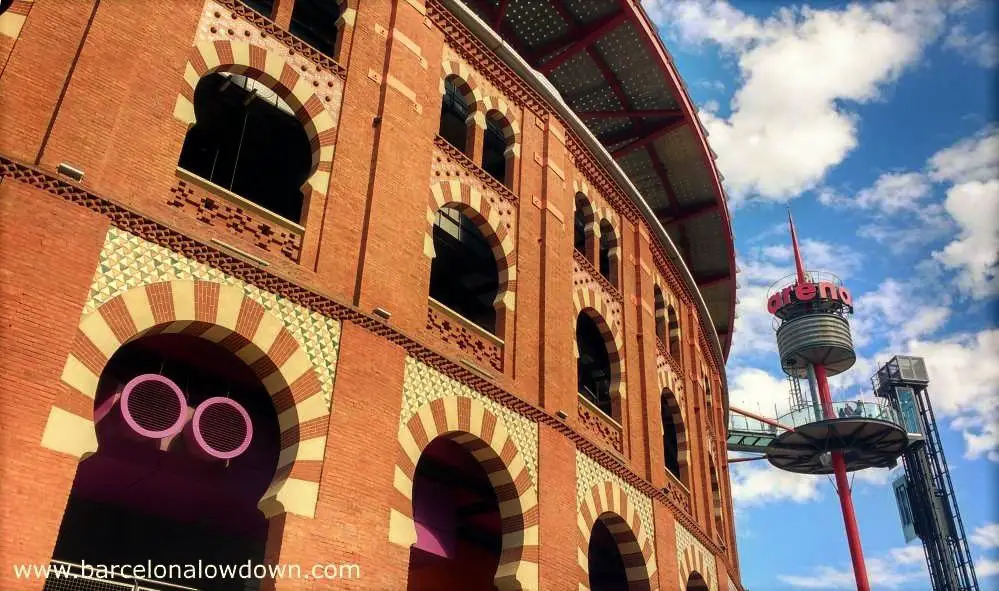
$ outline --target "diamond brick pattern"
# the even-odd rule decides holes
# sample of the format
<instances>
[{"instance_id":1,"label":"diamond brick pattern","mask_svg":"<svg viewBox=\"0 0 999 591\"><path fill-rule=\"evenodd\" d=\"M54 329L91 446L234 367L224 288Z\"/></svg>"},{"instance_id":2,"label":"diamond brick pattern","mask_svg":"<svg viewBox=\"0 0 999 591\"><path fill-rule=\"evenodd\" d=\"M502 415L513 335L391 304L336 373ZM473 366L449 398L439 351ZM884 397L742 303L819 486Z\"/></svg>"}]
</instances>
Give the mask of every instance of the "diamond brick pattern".
<instances>
[{"instance_id":1,"label":"diamond brick pattern","mask_svg":"<svg viewBox=\"0 0 999 591\"><path fill-rule=\"evenodd\" d=\"M84 317L118 294L138 286L172 280L203 280L242 288L246 295L280 319L308 354L319 378L327 405L331 405L333 384L340 336L340 323L282 297L247 284L215 268L186 258L166 248L158 246L117 228L110 228L99 257L99 262L83 312Z\"/></svg>"},{"instance_id":2,"label":"diamond brick pattern","mask_svg":"<svg viewBox=\"0 0 999 591\"><path fill-rule=\"evenodd\" d=\"M400 429L405 426L421 407L434 400L451 397L464 397L476 400L502 421L521 454L533 483L537 484L538 446L538 424L480 394L471 388L444 375L433 368L413 358L407 358L404 382L402 410L399 423Z\"/></svg>"}]
</instances>

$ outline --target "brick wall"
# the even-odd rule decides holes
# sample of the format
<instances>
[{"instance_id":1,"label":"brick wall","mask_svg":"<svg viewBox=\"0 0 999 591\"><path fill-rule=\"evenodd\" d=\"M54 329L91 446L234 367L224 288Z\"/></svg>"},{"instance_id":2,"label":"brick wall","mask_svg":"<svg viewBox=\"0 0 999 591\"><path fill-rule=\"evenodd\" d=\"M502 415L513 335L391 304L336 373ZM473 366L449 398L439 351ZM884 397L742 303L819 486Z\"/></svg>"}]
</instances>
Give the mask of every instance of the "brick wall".
<instances>
[{"instance_id":1,"label":"brick wall","mask_svg":"<svg viewBox=\"0 0 999 591\"><path fill-rule=\"evenodd\" d=\"M186 127L174 114L204 3L200 0L137 4L120 0L56 2L36 0L0 78L0 154L31 164L51 172L62 161L85 170L82 186L200 241L226 240L268 263L267 271L366 312L384 307L399 337L393 341L347 321L344 325L316 518L284 515L273 519L267 555L282 562L356 561L362 566L364 588L403 588L409 552L389 542L387 511L392 493L405 354L400 338L462 360L426 328L430 259L423 253L444 55L462 55L464 39L438 27L420 2L370 2L357 5L338 59L345 73L328 188L309 205L299 260L235 239L225 224L207 225L186 209L168 205ZM628 472L651 489L665 486L655 355L653 282L660 276L681 320L683 401L691 452L690 477L694 514L685 517L659 499L654 500L655 553L660 587L670 588L677 575L674 524L682 522L708 536L714 525L705 438L709 420L721 438L720 396L710 418L700 396L700 333L692 303L671 278L678 276L654 252L646 226L615 206L614 190L583 172L585 155L574 149L561 120L510 91L512 74L490 55L464 60L482 93L509 105L518 126L512 238L516 246L516 307L506 323L503 371L492 371L494 384L550 416L565 411L565 425L539 428L540 586L547 589L577 577L574 455L583 442L566 434L578 430L574 342L572 218L576 191L587 185L594 207L613 217L618 238L626 397L620 409L625 438L622 454L600 455L600 462ZM4 349L17 352L4 358L2 453L3 478L0 520L4 535L0 550L5 563L48 560L76 462L38 445L59 380L108 223L105 217L7 179L0 186ZM278 22L287 25L291 2L278 2ZM719 457L724 500L730 502L726 468ZM45 466L28 480L24 466ZM727 562L735 564L735 544L729 544ZM44 504L32 501L44 489ZM363 471L351 468L363 458Z\"/></svg>"}]
</instances>

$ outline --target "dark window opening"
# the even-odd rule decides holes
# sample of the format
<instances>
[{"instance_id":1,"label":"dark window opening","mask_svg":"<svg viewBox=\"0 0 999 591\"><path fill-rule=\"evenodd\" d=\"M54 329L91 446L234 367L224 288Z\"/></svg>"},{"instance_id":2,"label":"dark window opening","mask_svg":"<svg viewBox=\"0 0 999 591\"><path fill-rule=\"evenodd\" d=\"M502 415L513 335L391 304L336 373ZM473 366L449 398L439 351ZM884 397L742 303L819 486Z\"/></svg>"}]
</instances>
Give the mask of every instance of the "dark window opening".
<instances>
[{"instance_id":1,"label":"dark window opening","mask_svg":"<svg viewBox=\"0 0 999 591\"><path fill-rule=\"evenodd\" d=\"M590 587L593 591L628 591L629 585L627 573L619 546L613 534L602 519L597 519L593 526L588 548L588 575Z\"/></svg>"},{"instance_id":2,"label":"dark window opening","mask_svg":"<svg viewBox=\"0 0 999 591\"><path fill-rule=\"evenodd\" d=\"M657 340L665 345L668 341L668 333L667 328L665 299L662 291L657 284L654 288L655 312L655 329Z\"/></svg>"},{"instance_id":3,"label":"dark window opening","mask_svg":"<svg viewBox=\"0 0 999 591\"><path fill-rule=\"evenodd\" d=\"M493 591L496 571L502 550L502 522L496 492L480 462L458 443L439 436L426 447L417 463L413 484L413 514L417 535L416 543L411 547L407 591L437 591L443 589L459 589L473 591Z\"/></svg>"},{"instance_id":4,"label":"dark window opening","mask_svg":"<svg viewBox=\"0 0 999 591\"><path fill-rule=\"evenodd\" d=\"M197 124L188 131L180 156L179 166L280 216L295 222L301 222L304 199L301 189L311 171L312 150L306 133L300 122L289 113L290 109L276 94L252 79L237 75L212 74L203 78L196 88L194 100Z\"/></svg>"},{"instance_id":5,"label":"dark window opening","mask_svg":"<svg viewBox=\"0 0 999 591\"><path fill-rule=\"evenodd\" d=\"M94 412L99 449L78 465L52 556L68 563L109 564L191 564L199 560L220 564L260 563L264 560L270 522L257 507L274 475L280 452L280 428L273 403L262 383L239 358L219 345L184 333L146 336L121 347L108 362L99 379ZM226 397L248 413L250 428L248 447L230 459L209 458L188 428L160 438L141 435L123 415L124 387L136 377L151 373L170 380L180 391L181 399L158 396L156 387L135 395L129 404L132 420L146 427L174 425L187 409L203 408L215 397ZM207 411L201 415L201 435L216 448L242 441L247 432L216 408L213 420ZM222 591L244 591L258 588L259 580L181 580L173 570L164 579L172 583Z\"/></svg>"},{"instance_id":6,"label":"dark window opening","mask_svg":"<svg viewBox=\"0 0 999 591\"><path fill-rule=\"evenodd\" d=\"M242 3L263 16L269 19L273 19L274 5L275 4L274 0L241 0Z\"/></svg>"},{"instance_id":7,"label":"dark window opening","mask_svg":"<svg viewBox=\"0 0 999 591\"><path fill-rule=\"evenodd\" d=\"M678 430L670 407L665 397L670 395L668 392L663 398L661 402L661 413L663 429L663 443L665 455L665 464L668 471L675 476L678 480L682 480L680 468L678 440Z\"/></svg>"},{"instance_id":8,"label":"dark window opening","mask_svg":"<svg viewBox=\"0 0 999 591\"><path fill-rule=\"evenodd\" d=\"M440 119L439 135L454 147L464 153L467 149L468 130L467 123L469 111L465 96L455 83L456 79L452 76L445 79L445 89L442 99Z\"/></svg>"},{"instance_id":9,"label":"dark window opening","mask_svg":"<svg viewBox=\"0 0 999 591\"><path fill-rule=\"evenodd\" d=\"M13 0L0 0L0 15L6 12L13 4Z\"/></svg>"},{"instance_id":10,"label":"dark window opening","mask_svg":"<svg viewBox=\"0 0 999 591\"><path fill-rule=\"evenodd\" d=\"M709 588L704 578L698 572L694 572L689 575L686 585L685 591L708 591Z\"/></svg>"},{"instance_id":11,"label":"dark window opening","mask_svg":"<svg viewBox=\"0 0 999 591\"><path fill-rule=\"evenodd\" d=\"M488 174L503 184L507 184L506 161L507 140L503 131L504 122L493 113L487 115L483 148L482 167Z\"/></svg>"},{"instance_id":12,"label":"dark window opening","mask_svg":"<svg viewBox=\"0 0 999 591\"><path fill-rule=\"evenodd\" d=\"M576 328L576 338L579 355L577 363L577 376L578 392L607 415L613 417L613 407L610 389L611 383L611 370L609 357L604 339L594 320L584 313L578 316Z\"/></svg>"},{"instance_id":13,"label":"dark window opening","mask_svg":"<svg viewBox=\"0 0 999 591\"><path fill-rule=\"evenodd\" d=\"M615 287L617 287L616 272L616 262L611 252L617 245L617 241L612 226L606 220L602 220L600 224L601 231L599 253L599 271L602 276Z\"/></svg>"},{"instance_id":14,"label":"dark window opening","mask_svg":"<svg viewBox=\"0 0 999 591\"><path fill-rule=\"evenodd\" d=\"M295 0L289 29L292 34L327 56L335 57L339 32L337 24L341 14L339 3L335 0Z\"/></svg>"},{"instance_id":15,"label":"dark window opening","mask_svg":"<svg viewBox=\"0 0 999 591\"><path fill-rule=\"evenodd\" d=\"M676 311L672 306L667 306L667 316L668 326L667 326L669 341L669 352L672 357L678 361L681 359L680 334L679 320Z\"/></svg>"},{"instance_id":16,"label":"dark window opening","mask_svg":"<svg viewBox=\"0 0 999 591\"><path fill-rule=\"evenodd\" d=\"M724 521L721 503L721 493L716 466L711 461L710 468L711 474L710 478L711 482L711 489L714 508L713 513L716 532L719 538L725 539Z\"/></svg>"},{"instance_id":17,"label":"dark window opening","mask_svg":"<svg viewBox=\"0 0 999 591\"><path fill-rule=\"evenodd\" d=\"M430 297L439 302L488 332L496 334L496 317L495 300L499 286L497 266L495 256L487 240L472 220L453 206L446 206L438 210L433 229L433 236L435 256L431 264Z\"/></svg>"},{"instance_id":18,"label":"dark window opening","mask_svg":"<svg viewBox=\"0 0 999 591\"><path fill-rule=\"evenodd\" d=\"M581 195L577 195L575 201L574 226L574 249L585 255L586 255L586 241L587 243L586 228L587 218L592 215L590 206L585 197Z\"/></svg>"}]
</instances>

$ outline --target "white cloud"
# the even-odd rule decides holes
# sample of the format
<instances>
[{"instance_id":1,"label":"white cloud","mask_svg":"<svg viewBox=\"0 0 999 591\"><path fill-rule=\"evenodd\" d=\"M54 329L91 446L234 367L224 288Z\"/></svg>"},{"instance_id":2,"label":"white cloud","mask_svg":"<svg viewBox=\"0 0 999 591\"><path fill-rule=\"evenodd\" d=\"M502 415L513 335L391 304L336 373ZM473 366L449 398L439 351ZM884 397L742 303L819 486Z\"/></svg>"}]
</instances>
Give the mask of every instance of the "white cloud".
<instances>
[{"instance_id":1,"label":"white cloud","mask_svg":"<svg viewBox=\"0 0 999 591\"><path fill-rule=\"evenodd\" d=\"M959 236L942 249L933 253L933 258L946 267L957 271L959 287L974 298L985 298L999 294L999 220L999 179L993 179L987 182L972 181L956 185L947 192L945 207L947 211L960 227Z\"/></svg>"},{"instance_id":2,"label":"white cloud","mask_svg":"<svg viewBox=\"0 0 999 591\"><path fill-rule=\"evenodd\" d=\"M983 579L999 575L999 560L983 557L979 557L975 562L976 574L979 579Z\"/></svg>"},{"instance_id":3,"label":"white cloud","mask_svg":"<svg viewBox=\"0 0 999 591\"><path fill-rule=\"evenodd\" d=\"M793 473L777 469L764 460L759 462L731 464L730 468L732 496L737 510L773 502L789 501L799 503L811 502L822 498L818 486L827 481L820 477Z\"/></svg>"},{"instance_id":4,"label":"white cloud","mask_svg":"<svg viewBox=\"0 0 999 591\"><path fill-rule=\"evenodd\" d=\"M990 523L977 527L970 537L971 542L984 549L989 549L999 547L999 523Z\"/></svg>"},{"instance_id":5,"label":"white cloud","mask_svg":"<svg viewBox=\"0 0 999 591\"><path fill-rule=\"evenodd\" d=\"M999 132L993 128L986 128L973 137L964 139L955 144L936 153L929 160L930 177L937 182L948 182L954 184L974 181L985 182L999 177Z\"/></svg>"},{"instance_id":6,"label":"white cloud","mask_svg":"<svg viewBox=\"0 0 999 591\"><path fill-rule=\"evenodd\" d=\"M945 40L945 47L955 50L966 58L984 68L994 68L999 65L999 40L994 31L982 31L976 34L969 34L963 25L956 25L949 32Z\"/></svg>"},{"instance_id":7,"label":"white cloud","mask_svg":"<svg viewBox=\"0 0 999 591\"><path fill-rule=\"evenodd\" d=\"M929 583L922 546L906 546L891 549L883 555L866 559L866 563L869 581L872 587L878 589L895 589L916 581ZM853 571L851 566L834 567L827 565L822 565L815 568L814 572L807 575L778 575L778 579L796 588L809 589L855 589L856 585Z\"/></svg>"},{"instance_id":8,"label":"white cloud","mask_svg":"<svg viewBox=\"0 0 999 591\"><path fill-rule=\"evenodd\" d=\"M649 0L645 3L656 20L678 40L691 44L713 42L736 57L743 83L731 100L731 117L724 118L708 113L701 114L734 204L753 196L773 200L785 200L816 186L830 168L840 163L857 145L857 116L848 106L879 100L883 90L919 59L924 47L938 37L945 15L941 2L916 0L868 5L853 4L841 10L818 10L807 7L779 10L765 21L743 13L722 0L688 0L676 2Z\"/></svg>"}]
</instances>

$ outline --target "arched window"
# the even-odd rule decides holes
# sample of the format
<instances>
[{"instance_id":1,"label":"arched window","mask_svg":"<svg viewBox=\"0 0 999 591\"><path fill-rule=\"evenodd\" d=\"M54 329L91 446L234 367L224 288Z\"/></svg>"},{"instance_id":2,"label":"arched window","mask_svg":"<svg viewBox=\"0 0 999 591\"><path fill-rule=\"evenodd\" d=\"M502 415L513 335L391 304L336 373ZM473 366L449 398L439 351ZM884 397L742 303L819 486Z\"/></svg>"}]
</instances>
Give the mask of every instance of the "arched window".
<instances>
[{"instance_id":1,"label":"arched window","mask_svg":"<svg viewBox=\"0 0 999 591\"><path fill-rule=\"evenodd\" d=\"M288 220L300 223L303 218L304 197L301 189L312 170L312 149L305 130L288 105L274 92L259 82L243 76L217 73L205 76L197 85L193 99L197 123L187 132L179 161L180 167L210 182L234 193Z\"/></svg>"},{"instance_id":2,"label":"arched window","mask_svg":"<svg viewBox=\"0 0 999 591\"><path fill-rule=\"evenodd\" d=\"M438 210L433 228L434 257L431 264L430 287L430 297L488 332L497 333L496 299L499 283L496 258L488 241L473 221L454 205L446 205Z\"/></svg>"},{"instance_id":3,"label":"arched window","mask_svg":"<svg viewBox=\"0 0 999 591\"><path fill-rule=\"evenodd\" d=\"M679 319L674 307L671 305L667 307L667 316L668 326L667 324L669 342L668 343L670 355L677 361L681 361L681 351L680 330Z\"/></svg>"},{"instance_id":4,"label":"arched window","mask_svg":"<svg viewBox=\"0 0 999 591\"><path fill-rule=\"evenodd\" d=\"M274 6L275 0L241 0L243 4L247 5L250 8L261 15L269 19L273 19Z\"/></svg>"},{"instance_id":5,"label":"arched window","mask_svg":"<svg viewBox=\"0 0 999 591\"><path fill-rule=\"evenodd\" d=\"M278 464L282 440L277 412L265 385L241 359L218 344L195 336L163 333L141 337L122 346L112 356L100 375L95 398L94 417L98 450L78 465L52 556L69 563L116 564L158 563L183 565L208 556L228 565L264 561L268 537L282 520L269 521L257 506L270 484ZM248 581L180 579L171 569L165 581L222 591L243 591Z\"/></svg>"},{"instance_id":6,"label":"arched window","mask_svg":"<svg viewBox=\"0 0 999 591\"><path fill-rule=\"evenodd\" d=\"M681 482L685 485L689 484L687 480L686 441L685 431L678 401L671 390L666 389L661 396L661 417L663 429L664 460L667 470Z\"/></svg>"},{"instance_id":7,"label":"arched window","mask_svg":"<svg viewBox=\"0 0 999 591\"><path fill-rule=\"evenodd\" d=\"M341 15L340 3L336 0L294 0L289 30L294 35L325 55L335 58L338 46L339 32L338 21Z\"/></svg>"},{"instance_id":8,"label":"arched window","mask_svg":"<svg viewBox=\"0 0 999 591\"><path fill-rule=\"evenodd\" d=\"M612 380L610 358L604 338L596 323L586 312L579 314L576 325L576 341L579 356L577 360L577 381L579 394L609 416L614 417L614 407L611 391Z\"/></svg>"},{"instance_id":9,"label":"arched window","mask_svg":"<svg viewBox=\"0 0 999 591\"><path fill-rule=\"evenodd\" d=\"M658 341L664 345L668 342L667 317L665 299L662 290L658 285L654 285L655 319L655 330Z\"/></svg>"},{"instance_id":10,"label":"arched window","mask_svg":"<svg viewBox=\"0 0 999 591\"><path fill-rule=\"evenodd\" d=\"M703 577L697 572L692 572L689 576L684 591L708 591L709 588L707 583Z\"/></svg>"},{"instance_id":11,"label":"arched window","mask_svg":"<svg viewBox=\"0 0 999 591\"><path fill-rule=\"evenodd\" d=\"M468 152L468 145L469 127L468 120L470 112L467 97L461 88L465 84L455 76L450 76L445 79L440 118L439 135L453 146L464 153Z\"/></svg>"},{"instance_id":12,"label":"arched window","mask_svg":"<svg viewBox=\"0 0 999 591\"><path fill-rule=\"evenodd\" d=\"M503 525L497 494L481 462L460 444L445 437L438 437L428 444L419 457L413 481L413 516L416 527L417 541L411 548L407 588L414 591L445 589L492 589L503 546Z\"/></svg>"},{"instance_id":13,"label":"arched window","mask_svg":"<svg viewBox=\"0 0 999 591\"><path fill-rule=\"evenodd\" d=\"M713 514L716 533L719 539L725 540L725 535L723 505L721 495L721 490L717 468L713 459L710 459L710 478L713 507Z\"/></svg>"},{"instance_id":14,"label":"arched window","mask_svg":"<svg viewBox=\"0 0 999 591\"><path fill-rule=\"evenodd\" d=\"M615 287L619 287L617 279L618 245L618 241L612 225L605 219L600 221L599 273Z\"/></svg>"},{"instance_id":15,"label":"arched window","mask_svg":"<svg viewBox=\"0 0 999 591\"><path fill-rule=\"evenodd\" d=\"M486 127L483 145L482 168L494 178L505 185L510 186L511 156L508 152L509 142L505 129L509 124L498 111L493 110L488 112L486 116Z\"/></svg>"},{"instance_id":16,"label":"arched window","mask_svg":"<svg viewBox=\"0 0 999 591\"><path fill-rule=\"evenodd\" d=\"M574 226L574 248L582 254L589 260L591 260L592 246L592 233L591 229L594 216L592 206L586 197L581 193L577 193L575 197Z\"/></svg>"}]
</instances>

